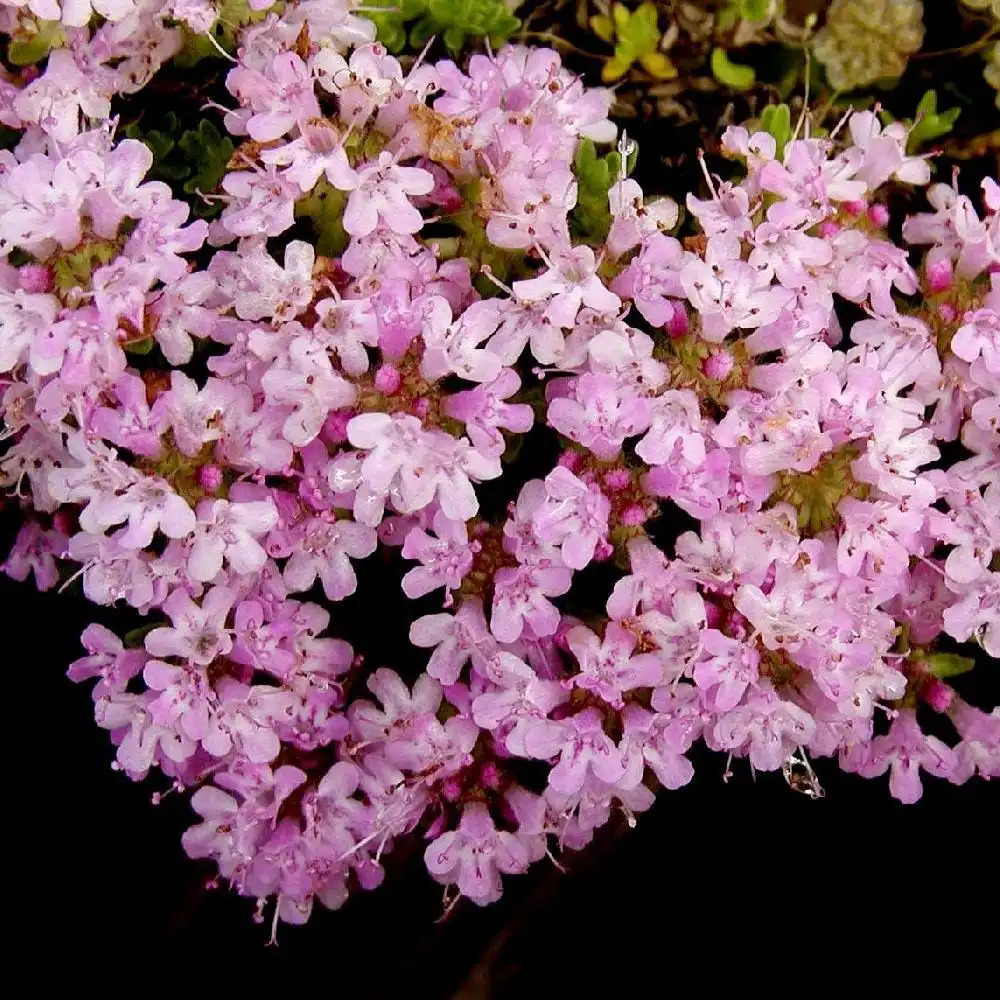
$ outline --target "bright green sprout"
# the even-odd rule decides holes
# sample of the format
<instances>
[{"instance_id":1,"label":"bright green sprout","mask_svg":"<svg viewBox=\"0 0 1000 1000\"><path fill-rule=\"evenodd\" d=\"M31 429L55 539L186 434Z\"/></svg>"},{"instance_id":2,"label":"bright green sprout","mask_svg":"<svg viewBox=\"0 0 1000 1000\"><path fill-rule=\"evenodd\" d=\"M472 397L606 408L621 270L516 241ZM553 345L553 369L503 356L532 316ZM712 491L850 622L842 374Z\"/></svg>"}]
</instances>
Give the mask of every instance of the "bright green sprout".
<instances>
[{"instance_id":1,"label":"bright green sprout","mask_svg":"<svg viewBox=\"0 0 1000 1000\"><path fill-rule=\"evenodd\" d=\"M600 14L590 18L591 29L604 41L614 45L614 54L606 62L602 70L602 79L606 82L613 82L625 76L636 62L656 80L667 80L675 78L678 74L676 68L667 56L659 50L662 34L659 29L657 6L651 2L644 2L633 13L621 3L615 3L611 9L611 16Z\"/></svg>"}]
</instances>

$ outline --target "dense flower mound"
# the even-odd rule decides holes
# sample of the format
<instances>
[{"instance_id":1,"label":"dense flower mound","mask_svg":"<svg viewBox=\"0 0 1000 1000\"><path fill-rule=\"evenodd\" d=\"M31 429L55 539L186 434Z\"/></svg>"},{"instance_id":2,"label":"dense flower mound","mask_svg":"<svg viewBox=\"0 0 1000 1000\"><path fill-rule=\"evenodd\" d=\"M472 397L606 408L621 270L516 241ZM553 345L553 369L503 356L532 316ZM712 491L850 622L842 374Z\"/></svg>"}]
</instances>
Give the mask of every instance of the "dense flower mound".
<instances>
[{"instance_id":1,"label":"dense flower mound","mask_svg":"<svg viewBox=\"0 0 1000 1000\"><path fill-rule=\"evenodd\" d=\"M232 887L291 923L381 883L385 856L406 834L426 840L425 867L451 898L496 901L503 879L560 850L581 848L618 811L634 822L659 790L690 782L695 741L816 796L823 767L882 776L901 801L921 797L921 771L956 782L1000 775L1000 709L966 703L948 679L1000 650L1000 185L984 182L981 209L949 183L929 186L927 211L892 221L880 190L929 183L929 163L906 155L906 129L857 112L829 137L801 132L781 150L770 135L731 126L722 138L738 180L714 178L685 206L700 235L677 240L678 206L649 200L626 172L630 144L607 119L611 93L582 87L551 51L510 47L467 63L401 65L372 40L371 25L331 0L288 3L241 30L223 123L238 144L220 187L221 215L196 222L164 182L145 180L154 157L143 143L117 136L110 99L140 87L179 46L180 27L202 32L214 17L206 2L106 1L29 0L26 8L65 33L41 73L0 76L0 121L21 133L15 148L0 153L0 382L6 437L1 480L20 497L25 518L5 572L50 589L71 576L91 601L148 614L150 627L126 640L94 623L70 677L94 680L95 717L117 745L117 766L136 780L157 769L191 796L200 821L183 836L189 855L213 859ZM331 607L357 590L356 563L388 547L405 566L405 596L441 600L403 624L427 669L404 680L391 663L370 663L328 629ZM581 143L617 143L623 167L607 193L607 222L598 236L579 225L576 162ZM2 0L0 24L11 32L26 11L22 0Z\"/></svg>"}]
</instances>

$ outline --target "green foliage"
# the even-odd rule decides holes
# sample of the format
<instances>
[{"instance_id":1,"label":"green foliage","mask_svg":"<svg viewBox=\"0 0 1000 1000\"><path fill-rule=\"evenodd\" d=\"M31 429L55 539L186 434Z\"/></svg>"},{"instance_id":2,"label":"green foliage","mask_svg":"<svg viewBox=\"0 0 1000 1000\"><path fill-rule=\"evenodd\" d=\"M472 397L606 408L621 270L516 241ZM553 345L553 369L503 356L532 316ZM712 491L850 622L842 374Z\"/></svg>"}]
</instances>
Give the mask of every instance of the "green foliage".
<instances>
[{"instance_id":1,"label":"green foliage","mask_svg":"<svg viewBox=\"0 0 1000 1000\"><path fill-rule=\"evenodd\" d=\"M175 57L176 64L182 68L189 68L206 58L223 58L220 48L229 53L233 53L236 48L236 35L241 27L264 19L268 12L251 10L246 0L217 0L218 18L210 30L215 43L205 34L197 34L185 26L181 26L183 38L182 48Z\"/></svg>"},{"instance_id":2,"label":"green foliage","mask_svg":"<svg viewBox=\"0 0 1000 1000\"><path fill-rule=\"evenodd\" d=\"M735 28L739 22L763 23L770 20L775 10L771 0L728 0L728 5L718 13L716 23L717 30L721 32L728 32Z\"/></svg>"},{"instance_id":3,"label":"green foliage","mask_svg":"<svg viewBox=\"0 0 1000 1000\"><path fill-rule=\"evenodd\" d=\"M154 629L163 626L164 622L160 621L147 622L126 633L123 638L123 645L128 649L136 649L144 646L145 637Z\"/></svg>"},{"instance_id":4,"label":"green foliage","mask_svg":"<svg viewBox=\"0 0 1000 1000\"><path fill-rule=\"evenodd\" d=\"M126 136L144 142L154 153L154 162L149 177L180 185L185 194L195 196L212 192L220 182L235 148L231 139L219 131L211 121L203 118L195 129L184 130L177 116L169 111L159 123L159 128L141 129L138 123L131 123L123 130ZM219 212L221 206L216 202L207 203L196 196L192 201L194 211L204 218Z\"/></svg>"},{"instance_id":5,"label":"green foliage","mask_svg":"<svg viewBox=\"0 0 1000 1000\"><path fill-rule=\"evenodd\" d=\"M916 109L915 122L909 135L907 146L908 152L913 153L917 151L924 145L949 134L962 111L959 107L953 107L943 111L938 111L936 90L931 89L924 94Z\"/></svg>"},{"instance_id":6,"label":"green foliage","mask_svg":"<svg viewBox=\"0 0 1000 1000\"><path fill-rule=\"evenodd\" d=\"M577 203L571 215L572 232L576 238L597 244L604 241L610 228L611 218L608 200L608 191L621 175L622 167L621 155L615 149L602 157L598 156L594 143L590 140L584 140L580 144L574 163L574 170L578 183ZM625 168L625 174L632 173L638 153L637 147L629 156Z\"/></svg>"},{"instance_id":7,"label":"green foliage","mask_svg":"<svg viewBox=\"0 0 1000 1000\"><path fill-rule=\"evenodd\" d=\"M60 293L66 293L75 288L90 290L93 272L99 268L108 264L119 254L120 246L116 241L96 238L82 243L72 250L61 252L49 261L55 289Z\"/></svg>"},{"instance_id":8,"label":"green foliage","mask_svg":"<svg viewBox=\"0 0 1000 1000\"><path fill-rule=\"evenodd\" d=\"M741 17L746 21L761 22L767 20L771 13L771 0L739 0L739 5Z\"/></svg>"},{"instance_id":9,"label":"green foliage","mask_svg":"<svg viewBox=\"0 0 1000 1000\"><path fill-rule=\"evenodd\" d=\"M7 61L14 66L27 66L35 64L47 56L51 49L62 45L66 39L60 21L48 21L36 19L19 26L11 37L7 47Z\"/></svg>"},{"instance_id":10,"label":"green foliage","mask_svg":"<svg viewBox=\"0 0 1000 1000\"><path fill-rule=\"evenodd\" d=\"M296 218L310 219L316 238L316 250L320 255L331 257L341 254L347 246L349 239L343 227L342 220L347 197L346 193L335 188L323 177L309 194L296 202L295 209Z\"/></svg>"},{"instance_id":11,"label":"green foliage","mask_svg":"<svg viewBox=\"0 0 1000 1000\"><path fill-rule=\"evenodd\" d=\"M781 160L786 145L792 135L791 113L790 108L786 103L778 105L770 105L763 109L760 118L760 125L762 130L768 133L775 139L777 160Z\"/></svg>"},{"instance_id":12,"label":"green foliage","mask_svg":"<svg viewBox=\"0 0 1000 1000\"><path fill-rule=\"evenodd\" d=\"M432 35L440 37L451 52L456 55L470 39L488 37L493 44L500 45L520 26L520 21L508 8L502 0L373 0L369 6L390 8L384 14L370 10L364 13L376 24L379 39L391 52L399 52L408 44L414 48L420 49Z\"/></svg>"},{"instance_id":13,"label":"green foliage","mask_svg":"<svg viewBox=\"0 0 1000 1000\"><path fill-rule=\"evenodd\" d=\"M971 671L976 666L973 658L958 656L960 655L940 652L920 657L921 664L934 676L941 679L957 676Z\"/></svg>"},{"instance_id":14,"label":"green foliage","mask_svg":"<svg viewBox=\"0 0 1000 1000\"><path fill-rule=\"evenodd\" d=\"M131 354L138 355L146 355L152 352L156 342L152 336L147 336L136 340L126 342L123 346L125 351Z\"/></svg>"},{"instance_id":15,"label":"green foliage","mask_svg":"<svg viewBox=\"0 0 1000 1000\"><path fill-rule=\"evenodd\" d=\"M217 187L226 172L227 165L236 147L229 137L222 134L208 119L203 119L196 129L186 131L180 138L177 144L180 151L190 165L190 175L183 185L184 191L189 194L207 193Z\"/></svg>"},{"instance_id":16,"label":"green foliage","mask_svg":"<svg viewBox=\"0 0 1000 1000\"><path fill-rule=\"evenodd\" d=\"M756 80L756 73L752 67L732 62L724 49L718 47L713 50L710 63L713 76L721 83L733 90L744 91L752 87Z\"/></svg>"},{"instance_id":17,"label":"green foliage","mask_svg":"<svg viewBox=\"0 0 1000 1000\"><path fill-rule=\"evenodd\" d=\"M678 74L673 64L659 48L662 35L659 28L657 6L648 0L633 12L620 3L614 3L610 17L602 14L590 18L591 26L597 36L615 47L614 54L605 64L602 70L602 79L606 82L612 82L623 77L636 62L654 78L660 80L674 79Z\"/></svg>"}]
</instances>

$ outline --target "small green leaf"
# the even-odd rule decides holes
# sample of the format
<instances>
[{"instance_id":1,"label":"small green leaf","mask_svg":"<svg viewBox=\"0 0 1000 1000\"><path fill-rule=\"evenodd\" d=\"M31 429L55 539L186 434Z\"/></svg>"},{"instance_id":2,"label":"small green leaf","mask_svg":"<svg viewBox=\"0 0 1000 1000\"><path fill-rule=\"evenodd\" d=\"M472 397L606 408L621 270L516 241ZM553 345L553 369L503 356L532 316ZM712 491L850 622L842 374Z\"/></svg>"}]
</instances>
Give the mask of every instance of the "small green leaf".
<instances>
[{"instance_id":1,"label":"small green leaf","mask_svg":"<svg viewBox=\"0 0 1000 1000\"><path fill-rule=\"evenodd\" d=\"M937 98L936 91L932 89L925 92L918 105L916 111L916 116L919 117L936 114L937 110Z\"/></svg>"},{"instance_id":2,"label":"small green leaf","mask_svg":"<svg viewBox=\"0 0 1000 1000\"><path fill-rule=\"evenodd\" d=\"M9 41L7 52L8 61L15 66L27 66L35 64L47 56L52 48L64 44L65 38L60 21L35 20L27 23L25 27L18 29Z\"/></svg>"},{"instance_id":3,"label":"small green leaf","mask_svg":"<svg viewBox=\"0 0 1000 1000\"><path fill-rule=\"evenodd\" d=\"M59 253L50 263L55 288L58 292L65 293L75 288L79 288L86 291L90 289L94 271L110 263L118 254L120 247L115 241L95 238L81 243L71 251Z\"/></svg>"},{"instance_id":4,"label":"small green leaf","mask_svg":"<svg viewBox=\"0 0 1000 1000\"><path fill-rule=\"evenodd\" d=\"M776 157L780 161L783 155L785 147L792 135L791 116L790 107L786 104L770 105L763 109L760 118L761 128L775 139L776 147Z\"/></svg>"},{"instance_id":5,"label":"small green leaf","mask_svg":"<svg viewBox=\"0 0 1000 1000\"><path fill-rule=\"evenodd\" d=\"M123 638L123 645L127 648L139 648L143 646L145 638L150 632L156 628L160 627L163 623L154 621L142 625L126 633Z\"/></svg>"},{"instance_id":6,"label":"small green leaf","mask_svg":"<svg viewBox=\"0 0 1000 1000\"><path fill-rule=\"evenodd\" d=\"M330 257L338 256L347 246L349 239L343 227L343 214L347 197L345 193L333 187L324 177L319 182L307 196L299 199L295 205L295 215L299 218L307 218L311 220L316 237L316 249L319 254Z\"/></svg>"},{"instance_id":7,"label":"small green leaf","mask_svg":"<svg viewBox=\"0 0 1000 1000\"><path fill-rule=\"evenodd\" d=\"M975 659L948 653L936 653L923 658L923 663L931 674L940 679L957 676L971 671L975 665Z\"/></svg>"},{"instance_id":8,"label":"small green leaf","mask_svg":"<svg viewBox=\"0 0 1000 1000\"><path fill-rule=\"evenodd\" d=\"M197 129L186 131L176 144L190 165L191 175L182 187L187 194L207 193L215 189L222 179L235 149L235 145L229 137L222 134L211 121L203 118Z\"/></svg>"},{"instance_id":9,"label":"small green leaf","mask_svg":"<svg viewBox=\"0 0 1000 1000\"><path fill-rule=\"evenodd\" d=\"M141 356L149 354L155 346L155 342L153 336L147 336L139 340L124 343L123 348L128 353Z\"/></svg>"},{"instance_id":10,"label":"small green leaf","mask_svg":"<svg viewBox=\"0 0 1000 1000\"><path fill-rule=\"evenodd\" d=\"M932 89L925 93L918 104L914 123L908 136L907 149L911 154L916 152L925 144L949 134L961 112L959 106L938 112L937 93Z\"/></svg>"},{"instance_id":11,"label":"small green leaf","mask_svg":"<svg viewBox=\"0 0 1000 1000\"><path fill-rule=\"evenodd\" d=\"M766 20L770 12L770 0L741 0L740 6L742 19L750 21L757 22Z\"/></svg>"},{"instance_id":12,"label":"small green leaf","mask_svg":"<svg viewBox=\"0 0 1000 1000\"><path fill-rule=\"evenodd\" d=\"M731 62L725 50L720 48L714 48L711 57L711 65L712 73L718 81L731 89L741 91L749 89L754 83L756 79L755 71L752 67Z\"/></svg>"},{"instance_id":13,"label":"small green leaf","mask_svg":"<svg viewBox=\"0 0 1000 1000\"><path fill-rule=\"evenodd\" d=\"M621 170L621 158L617 150L612 150L603 157L598 157L594 143L590 139L580 142L574 164L578 185L577 203L571 217L573 232L578 238L598 244L606 238L611 222L608 195L610 187L618 180ZM634 167L638 153L637 147L629 156L625 172L629 173Z\"/></svg>"}]
</instances>

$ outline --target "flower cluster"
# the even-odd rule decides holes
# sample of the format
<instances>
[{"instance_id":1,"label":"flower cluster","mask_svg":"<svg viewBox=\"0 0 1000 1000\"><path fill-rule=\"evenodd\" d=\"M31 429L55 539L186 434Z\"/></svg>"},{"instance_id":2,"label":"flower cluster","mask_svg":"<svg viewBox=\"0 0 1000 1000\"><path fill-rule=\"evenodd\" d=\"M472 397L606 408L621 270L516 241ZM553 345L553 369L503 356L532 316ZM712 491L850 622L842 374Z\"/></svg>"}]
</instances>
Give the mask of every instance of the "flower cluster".
<instances>
[{"instance_id":1,"label":"flower cluster","mask_svg":"<svg viewBox=\"0 0 1000 1000\"><path fill-rule=\"evenodd\" d=\"M293 923L383 880L382 860L401 836L423 836L427 872L450 891L483 905L500 897L503 875L523 872L557 848L580 848L618 811L633 821L664 788L690 782L695 742L821 795L809 758L830 758L866 777L890 772L890 792L907 803L921 796L921 771L956 782L1000 775L1000 714L969 705L946 679L966 667L957 642L1000 656L1000 185L983 183L984 213L953 185L930 186L929 208L902 223L907 250L890 236L885 184L927 185L929 163L906 155L906 130L861 112L832 138L795 137L780 154L771 135L730 127L722 139L740 179L714 178L685 206L699 233L679 241L675 203L648 200L624 169L609 189L610 230L593 240L578 239L574 160L581 141L615 142L608 91L584 88L551 50L508 47L493 55L403 69L342 2L303 0L245 26L227 83L226 129L240 142L220 187L223 212L209 225L148 174L153 156L140 141L116 139L109 99L135 86L173 53L180 21L196 32L214 19L208 4L128 2L89 5L29 0L33 14L62 22L68 41L33 79L6 77L5 125L22 130L14 150L0 152L0 382L7 441L0 478L22 498L25 518L5 572L53 588L70 565L89 600L150 616L138 639L91 624L70 677L94 680L95 716L117 745L117 767L138 780L155 768L192 794L200 821L183 836L189 855L213 859L233 887ZM382 549L404 565L403 593L441 603L404 624L427 669L408 677L328 634L332 608L358 590L355 565ZM4 0L8 28L24 10Z\"/></svg>"}]
</instances>

